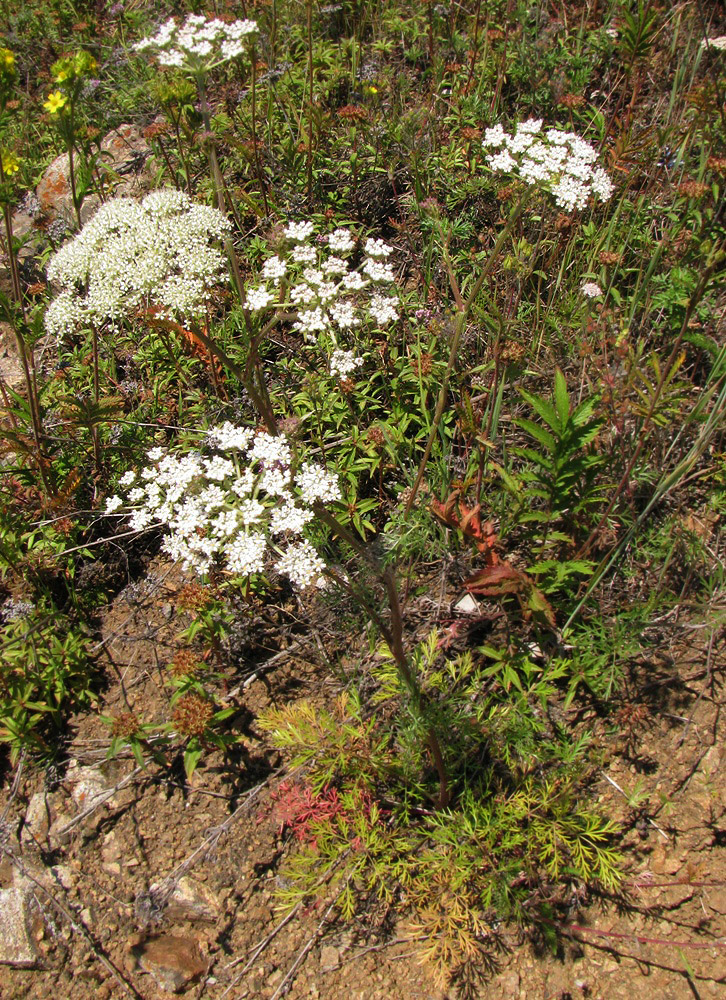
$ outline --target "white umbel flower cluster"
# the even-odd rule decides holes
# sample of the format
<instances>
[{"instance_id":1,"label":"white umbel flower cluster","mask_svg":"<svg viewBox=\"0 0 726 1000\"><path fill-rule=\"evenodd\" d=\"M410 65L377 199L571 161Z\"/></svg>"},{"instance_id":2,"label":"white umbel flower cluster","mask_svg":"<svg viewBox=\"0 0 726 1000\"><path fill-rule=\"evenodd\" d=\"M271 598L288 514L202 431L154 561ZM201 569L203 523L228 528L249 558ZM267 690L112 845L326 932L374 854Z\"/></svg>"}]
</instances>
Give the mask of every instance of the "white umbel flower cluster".
<instances>
[{"instance_id":1,"label":"white umbel flower cluster","mask_svg":"<svg viewBox=\"0 0 726 1000\"><path fill-rule=\"evenodd\" d=\"M363 364L363 358L355 356L354 352L340 349L335 349L330 358L330 372L331 376L341 379L345 378L358 367Z\"/></svg>"},{"instance_id":2,"label":"white umbel flower cluster","mask_svg":"<svg viewBox=\"0 0 726 1000\"><path fill-rule=\"evenodd\" d=\"M135 51L148 52L155 56L161 65L179 68L193 74L206 73L218 65L242 55L246 50L249 37L257 32L257 23L251 20L236 20L228 24L219 19L208 19L200 15L189 14L183 24L178 25L174 19L167 20L159 29L156 35L140 40L134 47Z\"/></svg>"},{"instance_id":3,"label":"white umbel flower cluster","mask_svg":"<svg viewBox=\"0 0 726 1000\"><path fill-rule=\"evenodd\" d=\"M314 223L307 221L288 222L283 231L283 242L262 264L257 281L247 288L245 304L250 311L257 312L277 308L294 314L293 327L308 341L318 342L330 356L329 371L335 377L344 378L363 363L362 358L339 344L339 340L358 327L382 329L401 318L393 267L388 261L394 249L380 239L368 238L360 242L354 233L342 226L327 234L316 234Z\"/></svg>"},{"instance_id":4,"label":"white umbel flower cluster","mask_svg":"<svg viewBox=\"0 0 726 1000\"><path fill-rule=\"evenodd\" d=\"M309 541L302 538L304 527L313 520L315 503L330 504L342 498L337 476L314 462L305 462L295 471L292 450L285 438L225 423L206 432L206 449L179 455L156 448L146 455L152 463L137 475L124 474L119 484L128 490L125 499L117 494L106 501L105 514L124 510L130 517L130 527L137 531L152 525L164 526L169 530L162 547L171 558L203 576L216 564L237 577L263 572L269 555L277 555L276 569L299 587L321 585L325 565Z\"/></svg>"},{"instance_id":5,"label":"white umbel flower cluster","mask_svg":"<svg viewBox=\"0 0 726 1000\"><path fill-rule=\"evenodd\" d=\"M116 326L139 308L154 306L163 318L194 317L203 314L212 288L227 280L226 259L217 245L231 228L228 220L218 210L192 202L186 194L173 189L163 189L150 194L140 202L127 198L113 199L103 204L81 231L50 259L47 269L48 278L61 289L46 312L45 325L49 332L60 335L84 324Z\"/></svg>"},{"instance_id":6,"label":"white umbel flower cluster","mask_svg":"<svg viewBox=\"0 0 726 1000\"><path fill-rule=\"evenodd\" d=\"M601 297L603 293L600 285L595 282L589 281L584 281L580 287L581 293L586 297L592 299Z\"/></svg>"},{"instance_id":7,"label":"white umbel flower cluster","mask_svg":"<svg viewBox=\"0 0 726 1000\"><path fill-rule=\"evenodd\" d=\"M598 153L592 145L573 132L552 128L542 131L542 119L530 119L519 124L512 134L506 132L500 124L486 130L482 144L485 150L497 150L487 155L487 162L493 171L514 174L530 185L540 184L552 194L557 205L568 212L585 208L592 195L606 202L613 193L613 184L605 170L596 163Z\"/></svg>"}]
</instances>

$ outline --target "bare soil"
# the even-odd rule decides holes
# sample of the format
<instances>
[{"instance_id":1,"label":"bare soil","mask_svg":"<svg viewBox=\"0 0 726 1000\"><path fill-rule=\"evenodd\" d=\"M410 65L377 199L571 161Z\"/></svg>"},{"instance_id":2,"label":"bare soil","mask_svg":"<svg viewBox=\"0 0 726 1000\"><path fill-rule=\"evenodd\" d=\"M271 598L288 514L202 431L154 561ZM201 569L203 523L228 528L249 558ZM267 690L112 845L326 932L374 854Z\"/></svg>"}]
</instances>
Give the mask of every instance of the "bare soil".
<instances>
[{"instance_id":1,"label":"bare soil","mask_svg":"<svg viewBox=\"0 0 726 1000\"><path fill-rule=\"evenodd\" d=\"M419 960L410 928L387 920L377 927L328 925L325 913L311 907L284 924L275 897L281 861L288 845L270 797L282 778L282 763L254 731L254 716L267 705L304 697L327 703L340 688L324 659L330 640L324 619L318 628L283 629L258 639L256 659L245 673L226 679L227 699L239 709L233 721L243 738L237 757L208 754L189 783L180 768L142 770L58 839L57 832L94 801L79 796L74 767L64 772L54 790L52 777L25 766L19 776L8 773L0 804L15 861L6 855L0 867L0 888L18 884L22 871L33 880L40 919L38 966L30 970L0 966L0 996L9 1000L105 1000L130 996L153 1000L169 995L138 961L148 942L177 951L180 962L186 947L195 948L207 970L181 992L194 1000L292 997L414 1000L461 996L462 983L442 990ZM713 622L689 622L672 617L654 622L643 642L649 653L635 666L616 720L580 707L580 721L590 727L604 762L592 794L625 829L627 882L618 898L587 897L575 901L557 954L506 925L492 944L489 966L467 994L484 1000L511 997L534 1000L579 998L661 1000L723 997L726 980L726 784L724 780L724 642ZM142 581L123 590L104 616L102 656L108 684L99 710L110 714L133 710L146 719L168 718L166 670L190 617L175 606L184 578L178 569L156 560ZM83 767L98 768L107 789L115 788L137 768L131 756L104 763L109 731L96 715L78 717L69 756ZM204 920L163 904L163 892L148 892L154 882L171 889L182 875L191 880L211 908ZM24 825L30 797L46 788L52 831ZM296 618L293 607L277 609L288 624ZM273 663L260 670L264 645Z\"/></svg>"}]
</instances>

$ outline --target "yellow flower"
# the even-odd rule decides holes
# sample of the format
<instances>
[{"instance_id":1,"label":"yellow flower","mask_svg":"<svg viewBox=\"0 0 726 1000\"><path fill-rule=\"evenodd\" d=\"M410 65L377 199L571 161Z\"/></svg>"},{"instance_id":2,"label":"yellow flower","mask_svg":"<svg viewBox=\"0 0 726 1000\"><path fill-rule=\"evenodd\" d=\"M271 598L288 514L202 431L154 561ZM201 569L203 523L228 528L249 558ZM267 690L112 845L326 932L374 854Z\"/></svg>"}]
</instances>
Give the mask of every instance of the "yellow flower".
<instances>
[{"instance_id":1,"label":"yellow flower","mask_svg":"<svg viewBox=\"0 0 726 1000\"><path fill-rule=\"evenodd\" d=\"M20 164L18 157L11 151L4 149L0 152L0 159L4 176L9 176L18 172Z\"/></svg>"},{"instance_id":2,"label":"yellow flower","mask_svg":"<svg viewBox=\"0 0 726 1000\"><path fill-rule=\"evenodd\" d=\"M67 97L60 91L55 91L50 93L43 105L50 114L55 114L63 108L67 102Z\"/></svg>"},{"instance_id":3,"label":"yellow flower","mask_svg":"<svg viewBox=\"0 0 726 1000\"><path fill-rule=\"evenodd\" d=\"M368 95L374 95L378 93L378 88L373 84L364 86L364 92Z\"/></svg>"},{"instance_id":4,"label":"yellow flower","mask_svg":"<svg viewBox=\"0 0 726 1000\"><path fill-rule=\"evenodd\" d=\"M0 67L6 72L13 72L15 68L15 57L13 52L6 48L0 48Z\"/></svg>"}]
</instances>

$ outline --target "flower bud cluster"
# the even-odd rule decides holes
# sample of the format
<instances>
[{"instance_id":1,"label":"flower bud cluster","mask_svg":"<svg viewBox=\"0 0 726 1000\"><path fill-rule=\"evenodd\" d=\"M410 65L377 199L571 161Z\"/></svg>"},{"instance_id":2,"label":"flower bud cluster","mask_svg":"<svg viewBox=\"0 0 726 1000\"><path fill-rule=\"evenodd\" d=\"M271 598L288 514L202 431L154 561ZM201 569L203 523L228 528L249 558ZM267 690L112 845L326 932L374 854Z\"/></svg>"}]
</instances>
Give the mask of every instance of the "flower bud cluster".
<instances>
[{"instance_id":1,"label":"flower bud cluster","mask_svg":"<svg viewBox=\"0 0 726 1000\"><path fill-rule=\"evenodd\" d=\"M269 308L280 308L295 312L294 328L310 340L317 334L325 334L337 345L338 337L365 324L381 328L399 319L399 301L387 290L396 283L393 269L387 259L394 249L379 239L366 239L358 254L358 240L348 229L339 228L326 235L316 235L313 222L290 222L284 230L284 247L264 261L260 273L262 283L247 288L245 306L254 313ZM343 377L363 362L351 352L335 348L330 359L330 374Z\"/></svg>"},{"instance_id":2,"label":"flower bud cluster","mask_svg":"<svg viewBox=\"0 0 726 1000\"><path fill-rule=\"evenodd\" d=\"M530 185L540 184L552 194L557 205L567 211L585 208L591 195L595 195L602 201L607 201L613 193L613 184L605 170L597 165L597 149L573 132L550 128L543 132L541 119L530 119L519 124L513 134L507 133L500 124L486 130L482 145L485 150L498 149L487 156L487 162L493 171L514 174Z\"/></svg>"},{"instance_id":3,"label":"flower bud cluster","mask_svg":"<svg viewBox=\"0 0 726 1000\"><path fill-rule=\"evenodd\" d=\"M181 27L171 18L161 25L156 35L139 41L133 48L137 51L150 51L161 65L180 68L194 74L207 72L225 62L238 57L246 51L248 37L257 32L257 23L251 20L236 20L228 24L219 19L208 20L201 15L189 14Z\"/></svg>"},{"instance_id":4,"label":"flower bud cluster","mask_svg":"<svg viewBox=\"0 0 726 1000\"><path fill-rule=\"evenodd\" d=\"M156 307L163 318L194 317L202 314L213 287L227 280L226 259L216 244L227 234L231 225L223 214L210 207L193 203L186 194L172 189L163 189L151 193L139 203L130 198L117 198L106 202L76 236L51 258L47 270L49 279L60 286L60 291L46 312L45 325L49 332L60 335L86 323L116 325L141 307Z\"/></svg>"},{"instance_id":5,"label":"flower bud cluster","mask_svg":"<svg viewBox=\"0 0 726 1000\"><path fill-rule=\"evenodd\" d=\"M311 585L323 586L324 563L310 542L302 537L305 526L313 520L315 503L331 504L342 498L337 476L316 463L306 462L296 466L288 440L226 423L207 431L205 449L178 455L157 447L146 454L150 464L138 474L129 470L119 481L126 496L110 496L104 512L110 514L130 507L130 528L138 531L152 525L165 526L169 532L161 546L172 559L203 576L216 564L237 577L263 572L269 552L278 555L274 568L302 589Z\"/></svg>"}]
</instances>

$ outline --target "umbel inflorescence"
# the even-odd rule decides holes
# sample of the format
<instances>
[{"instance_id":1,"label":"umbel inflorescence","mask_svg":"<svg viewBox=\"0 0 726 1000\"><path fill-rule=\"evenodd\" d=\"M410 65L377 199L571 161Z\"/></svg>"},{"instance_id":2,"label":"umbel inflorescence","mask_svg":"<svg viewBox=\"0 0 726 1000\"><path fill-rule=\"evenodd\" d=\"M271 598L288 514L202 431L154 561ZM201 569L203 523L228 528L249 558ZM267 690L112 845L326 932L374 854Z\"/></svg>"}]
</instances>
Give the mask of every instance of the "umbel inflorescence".
<instances>
[{"instance_id":1,"label":"umbel inflorescence","mask_svg":"<svg viewBox=\"0 0 726 1000\"><path fill-rule=\"evenodd\" d=\"M584 208L593 195L606 202L612 195L613 185L606 171L596 163L598 154L594 147L575 133L552 128L542 131L542 119L529 119L519 124L511 135L500 125L487 129L482 144L484 150L498 150L487 155L486 161L492 170L515 175L529 185L540 185L552 194L557 205L567 211Z\"/></svg>"},{"instance_id":2,"label":"umbel inflorescence","mask_svg":"<svg viewBox=\"0 0 726 1000\"><path fill-rule=\"evenodd\" d=\"M119 494L108 499L106 506L107 515L130 506L130 528L138 531L155 524L169 529L162 546L172 559L204 576L214 565L238 577L263 572L269 553L278 556L274 568L300 588L322 584L325 564L302 532L315 516L313 505L333 503L341 498L337 476L311 461L296 465L290 445L285 438L225 423L206 432L206 448L178 454L155 448L146 455L151 463L138 474L130 470L119 480L127 494L125 501Z\"/></svg>"},{"instance_id":3,"label":"umbel inflorescence","mask_svg":"<svg viewBox=\"0 0 726 1000\"><path fill-rule=\"evenodd\" d=\"M47 270L49 279L61 288L46 312L45 323L49 332L59 335L85 325L116 325L142 307L155 307L162 317L196 317L203 314L213 287L227 280L226 259L218 246L231 226L225 216L215 209L192 202L186 194L172 189L164 189L151 193L139 203L129 198L112 199L104 204L78 234L51 258Z\"/></svg>"},{"instance_id":4,"label":"umbel inflorescence","mask_svg":"<svg viewBox=\"0 0 726 1000\"><path fill-rule=\"evenodd\" d=\"M354 353L339 346L338 339L363 326L382 328L399 319L398 299L387 290L396 284L393 269L388 260L393 248L379 239L368 238L361 244L348 229L339 228L328 234L316 234L312 222L293 222L284 227L284 246L262 263L260 281L247 289L245 305L252 313L278 308L295 314L294 328L309 339L323 333L333 345L330 361L330 371L333 376L344 377L363 362Z\"/></svg>"},{"instance_id":5,"label":"umbel inflorescence","mask_svg":"<svg viewBox=\"0 0 726 1000\"><path fill-rule=\"evenodd\" d=\"M208 19L200 15L190 14L180 26L171 18L161 25L156 35L140 40L134 47L135 51L147 52L155 56L161 65L180 68L194 74L206 74L218 65L242 55L246 51L249 38L257 32L257 23L251 20L236 20L228 24L219 19Z\"/></svg>"}]
</instances>

